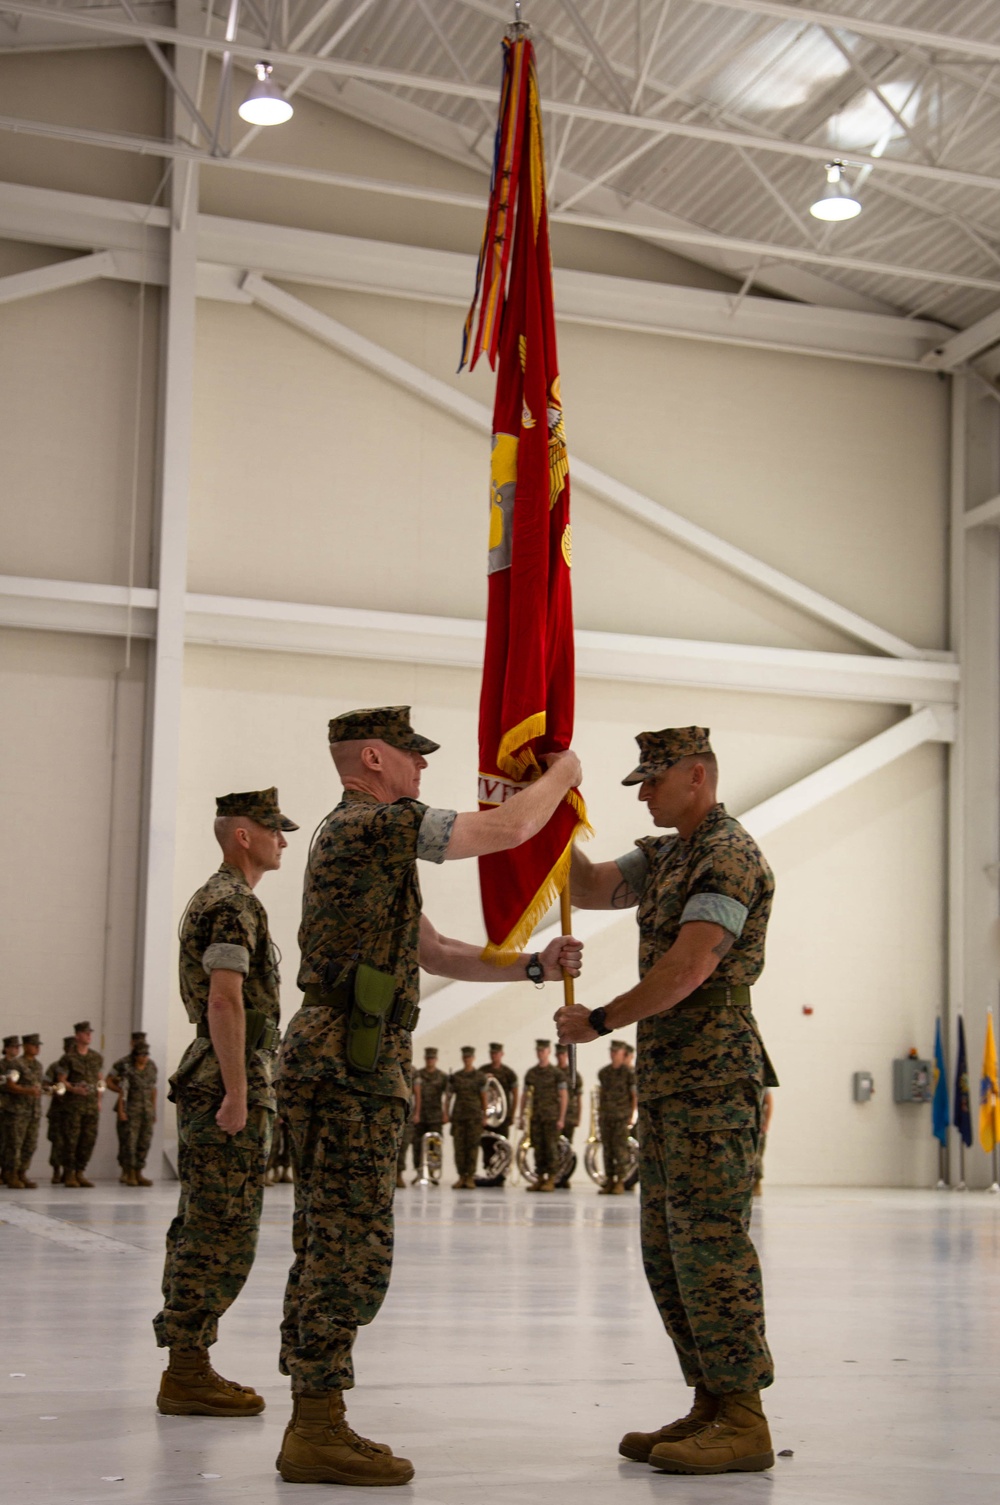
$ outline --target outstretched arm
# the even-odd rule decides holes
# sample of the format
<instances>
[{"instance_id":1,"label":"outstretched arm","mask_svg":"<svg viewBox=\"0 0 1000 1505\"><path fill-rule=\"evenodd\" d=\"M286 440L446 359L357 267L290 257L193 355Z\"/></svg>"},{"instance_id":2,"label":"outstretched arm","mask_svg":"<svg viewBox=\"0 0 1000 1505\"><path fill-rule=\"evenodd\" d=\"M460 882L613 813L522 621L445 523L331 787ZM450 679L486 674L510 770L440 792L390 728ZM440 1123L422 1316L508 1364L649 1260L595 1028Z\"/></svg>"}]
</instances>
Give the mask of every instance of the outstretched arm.
<instances>
[{"instance_id":1,"label":"outstretched arm","mask_svg":"<svg viewBox=\"0 0 1000 1505\"><path fill-rule=\"evenodd\" d=\"M669 1010L705 983L737 938L721 926L707 921L693 921L683 925L674 944L655 964L636 986L614 999L605 1009L605 1024L612 1029L619 1029L628 1024ZM588 1009L582 1005L572 1005L558 1010L555 1016L560 1040L584 1044L598 1037L588 1021Z\"/></svg>"},{"instance_id":2,"label":"outstretched arm","mask_svg":"<svg viewBox=\"0 0 1000 1505\"><path fill-rule=\"evenodd\" d=\"M568 792L581 782L582 771L578 756L571 750L547 755L547 771L527 786L496 807L485 811L461 813L456 817L444 856L445 861L479 856L515 848L541 831Z\"/></svg>"},{"instance_id":3,"label":"outstretched arm","mask_svg":"<svg viewBox=\"0 0 1000 1505\"><path fill-rule=\"evenodd\" d=\"M533 952L520 953L513 965L503 966L482 960L481 947L440 935L426 916L421 916L419 958L421 968L433 975L468 981L516 982L526 980L525 968ZM538 954L547 981L561 980L563 968L575 978L581 970L582 943L571 937L557 936Z\"/></svg>"}]
</instances>

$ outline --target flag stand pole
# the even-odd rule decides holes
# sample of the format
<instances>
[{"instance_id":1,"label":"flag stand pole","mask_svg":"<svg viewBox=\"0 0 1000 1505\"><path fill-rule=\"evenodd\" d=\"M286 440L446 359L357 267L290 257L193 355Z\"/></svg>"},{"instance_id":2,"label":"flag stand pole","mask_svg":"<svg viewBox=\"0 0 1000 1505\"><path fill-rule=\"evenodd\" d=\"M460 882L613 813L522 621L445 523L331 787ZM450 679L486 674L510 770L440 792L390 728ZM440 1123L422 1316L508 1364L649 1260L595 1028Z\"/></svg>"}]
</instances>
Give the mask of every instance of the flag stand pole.
<instances>
[{"instance_id":1,"label":"flag stand pole","mask_svg":"<svg viewBox=\"0 0 1000 1505\"><path fill-rule=\"evenodd\" d=\"M947 1150L945 1145L939 1145L939 1178L936 1187L937 1190L947 1189L948 1185L947 1178Z\"/></svg>"},{"instance_id":2,"label":"flag stand pole","mask_svg":"<svg viewBox=\"0 0 1000 1505\"><path fill-rule=\"evenodd\" d=\"M1000 1145L994 1145L992 1153L993 1182L988 1189L988 1192L992 1194L1000 1194Z\"/></svg>"},{"instance_id":3,"label":"flag stand pole","mask_svg":"<svg viewBox=\"0 0 1000 1505\"><path fill-rule=\"evenodd\" d=\"M968 1190L965 1178L965 1147L964 1142L960 1136L959 1153L959 1179L955 1189L957 1191L966 1191Z\"/></svg>"},{"instance_id":4,"label":"flag stand pole","mask_svg":"<svg viewBox=\"0 0 1000 1505\"><path fill-rule=\"evenodd\" d=\"M562 935L567 936L572 934L571 907L571 888L569 876L560 892L560 917ZM564 1005L572 1006L575 1000L574 989L574 978L563 968ZM568 1048L570 1085L571 1092L575 1089L577 1072L576 1055L576 1044L570 1044Z\"/></svg>"}]
</instances>

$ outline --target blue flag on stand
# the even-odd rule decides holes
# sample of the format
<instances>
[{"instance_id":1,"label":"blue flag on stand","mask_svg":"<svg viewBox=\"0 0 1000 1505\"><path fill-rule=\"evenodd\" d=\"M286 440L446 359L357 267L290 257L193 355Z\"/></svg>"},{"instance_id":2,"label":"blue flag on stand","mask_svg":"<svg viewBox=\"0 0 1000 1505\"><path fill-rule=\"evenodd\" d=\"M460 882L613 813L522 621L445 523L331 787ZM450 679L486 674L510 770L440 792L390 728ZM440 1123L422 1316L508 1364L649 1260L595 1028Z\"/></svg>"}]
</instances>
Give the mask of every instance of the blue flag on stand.
<instances>
[{"instance_id":1,"label":"blue flag on stand","mask_svg":"<svg viewBox=\"0 0 1000 1505\"><path fill-rule=\"evenodd\" d=\"M950 1114L950 1105L945 1070L942 1037L941 1021L939 1017L936 1023L934 1054L934 1086L932 1108L932 1133L946 1148Z\"/></svg>"},{"instance_id":2,"label":"blue flag on stand","mask_svg":"<svg viewBox=\"0 0 1000 1505\"><path fill-rule=\"evenodd\" d=\"M962 1016L958 1017L958 1046L954 1098L954 1114L953 1121L966 1147L971 1147L973 1138L970 1101L970 1091L965 1034Z\"/></svg>"}]
</instances>

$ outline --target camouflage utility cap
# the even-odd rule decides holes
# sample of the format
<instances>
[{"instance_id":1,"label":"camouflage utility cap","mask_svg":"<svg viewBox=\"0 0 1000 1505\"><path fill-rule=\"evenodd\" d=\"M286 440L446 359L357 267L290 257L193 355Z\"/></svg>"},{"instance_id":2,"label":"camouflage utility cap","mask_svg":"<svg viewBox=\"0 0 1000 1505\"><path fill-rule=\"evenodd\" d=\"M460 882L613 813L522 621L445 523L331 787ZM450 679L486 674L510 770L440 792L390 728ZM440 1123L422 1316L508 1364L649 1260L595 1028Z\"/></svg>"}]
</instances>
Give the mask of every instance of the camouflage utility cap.
<instances>
[{"instance_id":1,"label":"camouflage utility cap","mask_svg":"<svg viewBox=\"0 0 1000 1505\"><path fill-rule=\"evenodd\" d=\"M70 1035L63 1038L64 1051L69 1049L75 1043L75 1036Z\"/></svg>"},{"instance_id":2,"label":"camouflage utility cap","mask_svg":"<svg viewBox=\"0 0 1000 1505\"><path fill-rule=\"evenodd\" d=\"M550 1048L552 1042L548 1039L536 1039L535 1046L536 1044L536 1049Z\"/></svg>"},{"instance_id":3,"label":"camouflage utility cap","mask_svg":"<svg viewBox=\"0 0 1000 1505\"><path fill-rule=\"evenodd\" d=\"M437 1058L439 1053L437 1048L427 1047L424 1051L425 1058Z\"/></svg>"},{"instance_id":4,"label":"camouflage utility cap","mask_svg":"<svg viewBox=\"0 0 1000 1505\"><path fill-rule=\"evenodd\" d=\"M499 1052L504 1050L503 1044L496 1042L490 1042L489 1049L492 1052Z\"/></svg>"},{"instance_id":5,"label":"camouflage utility cap","mask_svg":"<svg viewBox=\"0 0 1000 1505\"><path fill-rule=\"evenodd\" d=\"M147 1039L147 1032L139 1030L131 1031L131 1040L133 1044L137 1042L145 1042Z\"/></svg>"},{"instance_id":6,"label":"camouflage utility cap","mask_svg":"<svg viewBox=\"0 0 1000 1505\"><path fill-rule=\"evenodd\" d=\"M83 1021L78 1023L74 1024L74 1031L77 1033L92 1033L92 1027L89 1021Z\"/></svg>"},{"instance_id":7,"label":"camouflage utility cap","mask_svg":"<svg viewBox=\"0 0 1000 1505\"><path fill-rule=\"evenodd\" d=\"M427 755L438 750L441 745L413 731L410 721L411 708L405 705L356 710L331 719L329 723L329 743L334 744L345 741L378 740L402 750Z\"/></svg>"},{"instance_id":8,"label":"camouflage utility cap","mask_svg":"<svg viewBox=\"0 0 1000 1505\"><path fill-rule=\"evenodd\" d=\"M277 787L273 786L265 790L234 793L216 798L216 817L246 817L267 828L288 831L299 830L298 826L280 812Z\"/></svg>"},{"instance_id":9,"label":"camouflage utility cap","mask_svg":"<svg viewBox=\"0 0 1000 1505\"><path fill-rule=\"evenodd\" d=\"M627 1042L620 1040L612 1040L610 1044L610 1050L621 1050L628 1051L629 1047Z\"/></svg>"},{"instance_id":10,"label":"camouflage utility cap","mask_svg":"<svg viewBox=\"0 0 1000 1505\"><path fill-rule=\"evenodd\" d=\"M638 766L621 782L626 786L640 783L665 771L686 757L712 754L708 729L695 726L680 728L669 728L654 732L644 732L636 735L640 756Z\"/></svg>"},{"instance_id":11,"label":"camouflage utility cap","mask_svg":"<svg viewBox=\"0 0 1000 1505\"><path fill-rule=\"evenodd\" d=\"M18 1047L20 1044L20 1037L16 1035L11 1035L3 1038L3 1044L4 1048L13 1047Z\"/></svg>"},{"instance_id":12,"label":"camouflage utility cap","mask_svg":"<svg viewBox=\"0 0 1000 1505\"><path fill-rule=\"evenodd\" d=\"M37 1033L29 1033L22 1036L22 1043L25 1045L41 1045L40 1035Z\"/></svg>"},{"instance_id":13,"label":"camouflage utility cap","mask_svg":"<svg viewBox=\"0 0 1000 1505\"><path fill-rule=\"evenodd\" d=\"M471 1046L466 1046L461 1048L461 1054L463 1058L472 1057L475 1055L475 1049Z\"/></svg>"}]
</instances>

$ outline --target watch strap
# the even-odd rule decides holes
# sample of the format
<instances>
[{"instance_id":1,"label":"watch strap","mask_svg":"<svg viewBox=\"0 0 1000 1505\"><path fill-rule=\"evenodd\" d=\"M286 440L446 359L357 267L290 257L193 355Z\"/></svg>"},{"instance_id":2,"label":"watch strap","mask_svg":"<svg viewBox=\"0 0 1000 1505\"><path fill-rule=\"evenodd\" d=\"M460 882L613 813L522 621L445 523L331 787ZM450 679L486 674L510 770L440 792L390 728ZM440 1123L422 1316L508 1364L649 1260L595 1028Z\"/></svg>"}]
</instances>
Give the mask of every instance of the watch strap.
<instances>
[{"instance_id":1,"label":"watch strap","mask_svg":"<svg viewBox=\"0 0 1000 1505\"><path fill-rule=\"evenodd\" d=\"M591 1011L588 1016L588 1022L591 1028L593 1028L599 1036L604 1036L610 1034L612 1030L611 1026L607 1025L605 1016L606 1010L604 1006L600 1006Z\"/></svg>"}]
</instances>

